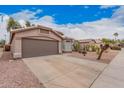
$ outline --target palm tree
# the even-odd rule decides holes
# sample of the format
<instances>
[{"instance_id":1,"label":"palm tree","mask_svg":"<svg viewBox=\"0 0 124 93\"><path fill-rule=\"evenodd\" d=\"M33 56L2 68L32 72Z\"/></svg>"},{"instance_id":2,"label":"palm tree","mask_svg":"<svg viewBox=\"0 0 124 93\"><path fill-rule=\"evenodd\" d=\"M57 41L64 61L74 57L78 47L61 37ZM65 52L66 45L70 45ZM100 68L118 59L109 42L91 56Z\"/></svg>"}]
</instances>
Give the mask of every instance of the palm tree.
<instances>
[{"instance_id":1,"label":"palm tree","mask_svg":"<svg viewBox=\"0 0 124 93\"><path fill-rule=\"evenodd\" d=\"M21 28L21 25L11 17L10 17L8 21L7 28L8 33L11 29L13 29Z\"/></svg>"},{"instance_id":2,"label":"palm tree","mask_svg":"<svg viewBox=\"0 0 124 93\"><path fill-rule=\"evenodd\" d=\"M30 27L31 25L32 24L28 21L26 21L26 25L25 23L26 27Z\"/></svg>"},{"instance_id":3,"label":"palm tree","mask_svg":"<svg viewBox=\"0 0 124 93\"><path fill-rule=\"evenodd\" d=\"M10 32L10 30L14 28L16 23L14 19L11 17L10 17L7 24L7 31Z\"/></svg>"},{"instance_id":4,"label":"palm tree","mask_svg":"<svg viewBox=\"0 0 124 93\"><path fill-rule=\"evenodd\" d=\"M117 32L113 34L115 37L115 42L119 34Z\"/></svg>"},{"instance_id":5,"label":"palm tree","mask_svg":"<svg viewBox=\"0 0 124 93\"><path fill-rule=\"evenodd\" d=\"M10 30L13 29L21 28L21 25L11 17L10 17L7 24L7 30L9 33L11 38Z\"/></svg>"}]
</instances>

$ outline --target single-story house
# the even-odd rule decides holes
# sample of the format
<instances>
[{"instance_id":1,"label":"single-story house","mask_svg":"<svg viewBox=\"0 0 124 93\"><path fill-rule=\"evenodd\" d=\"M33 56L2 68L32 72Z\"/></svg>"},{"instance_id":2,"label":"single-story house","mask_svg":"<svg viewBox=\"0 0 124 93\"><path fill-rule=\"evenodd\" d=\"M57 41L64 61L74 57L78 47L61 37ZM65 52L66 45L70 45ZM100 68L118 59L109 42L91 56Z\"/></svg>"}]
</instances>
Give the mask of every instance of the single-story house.
<instances>
[{"instance_id":1,"label":"single-story house","mask_svg":"<svg viewBox=\"0 0 124 93\"><path fill-rule=\"evenodd\" d=\"M38 25L39 26L34 26L25 28L15 29L11 31L11 37L10 41L11 47L11 51L14 59L15 58L24 58L31 57L42 56L56 54L61 54L62 52L62 45L63 37L63 33L56 31L50 28Z\"/></svg>"},{"instance_id":2,"label":"single-story house","mask_svg":"<svg viewBox=\"0 0 124 93\"><path fill-rule=\"evenodd\" d=\"M88 45L95 44L95 40L93 39L82 39L84 40L79 40L79 42L81 46Z\"/></svg>"},{"instance_id":3,"label":"single-story house","mask_svg":"<svg viewBox=\"0 0 124 93\"><path fill-rule=\"evenodd\" d=\"M79 40L79 42L81 46L88 45L98 45L98 46L103 43L102 42L100 39L82 39L84 40Z\"/></svg>"},{"instance_id":4,"label":"single-story house","mask_svg":"<svg viewBox=\"0 0 124 93\"><path fill-rule=\"evenodd\" d=\"M67 53L68 52L72 52L73 45L73 41L74 39L68 37L64 37L63 42L63 52Z\"/></svg>"},{"instance_id":5,"label":"single-story house","mask_svg":"<svg viewBox=\"0 0 124 93\"><path fill-rule=\"evenodd\" d=\"M102 41L101 39L94 39L95 41L95 45L99 46L104 43Z\"/></svg>"}]
</instances>

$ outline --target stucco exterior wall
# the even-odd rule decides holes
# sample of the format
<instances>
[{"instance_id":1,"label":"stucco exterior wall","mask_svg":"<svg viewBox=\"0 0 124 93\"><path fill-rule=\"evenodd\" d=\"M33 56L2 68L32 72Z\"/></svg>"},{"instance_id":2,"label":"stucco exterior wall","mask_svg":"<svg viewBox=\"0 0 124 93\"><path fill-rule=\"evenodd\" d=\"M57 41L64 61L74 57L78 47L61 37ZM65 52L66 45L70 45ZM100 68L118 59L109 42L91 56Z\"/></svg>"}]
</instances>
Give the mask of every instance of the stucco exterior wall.
<instances>
[{"instance_id":1,"label":"stucco exterior wall","mask_svg":"<svg viewBox=\"0 0 124 93\"><path fill-rule=\"evenodd\" d=\"M37 29L35 30L25 31L17 33L15 35L11 44L11 49L13 57L14 58L21 58L22 56L22 38L27 37L31 37L29 38L33 37L34 39L34 37L38 39L43 39L39 37L41 37L44 36L42 37L48 38L52 40L52 39L55 40L59 41L59 53L62 53L62 46L61 48L62 44L61 41L62 43L62 39L53 33L54 32L49 31L49 33L40 33L43 31L41 29Z\"/></svg>"},{"instance_id":2,"label":"stucco exterior wall","mask_svg":"<svg viewBox=\"0 0 124 93\"><path fill-rule=\"evenodd\" d=\"M11 44L11 51L13 54L15 49L13 48L15 48L14 43L15 45L15 39L14 39Z\"/></svg>"},{"instance_id":3,"label":"stucco exterior wall","mask_svg":"<svg viewBox=\"0 0 124 93\"><path fill-rule=\"evenodd\" d=\"M71 42L67 42L65 39L63 42L63 52L72 52L72 42L70 41Z\"/></svg>"},{"instance_id":4,"label":"stucco exterior wall","mask_svg":"<svg viewBox=\"0 0 124 93\"><path fill-rule=\"evenodd\" d=\"M21 58L22 57L21 53L22 49L21 51L22 48L21 45L22 47L21 42L21 38L19 38L15 40L15 44L14 47L15 45L13 56L15 58Z\"/></svg>"},{"instance_id":5,"label":"stucco exterior wall","mask_svg":"<svg viewBox=\"0 0 124 93\"><path fill-rule=\"evenodd\" d=\"M51 37L59 41L61 41L63 40L52 32L50 31L49 33L50 37Z\"/></svg>"}]
</instances>

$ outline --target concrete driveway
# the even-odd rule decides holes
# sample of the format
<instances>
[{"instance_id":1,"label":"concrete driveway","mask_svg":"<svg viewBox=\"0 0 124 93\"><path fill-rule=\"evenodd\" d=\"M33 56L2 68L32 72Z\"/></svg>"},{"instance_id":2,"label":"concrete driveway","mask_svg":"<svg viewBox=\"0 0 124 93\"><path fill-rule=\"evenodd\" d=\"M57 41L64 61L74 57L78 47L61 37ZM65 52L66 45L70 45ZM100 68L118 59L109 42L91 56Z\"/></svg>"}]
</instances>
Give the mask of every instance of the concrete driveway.
<instances>
[{"instance_id":1,"label":"concrete driveway","mask_svg":"<svg viewBox=\"0 0 124 93\"><path fill-rule=\"evenodd\" d=\"M93 62L94 61L85 60L77 58L67 56L63 55L53 55L51 56L37 57L31 58L27 58L23 59L24 62L36 76L39 80L41 82L42 82L45 87L52 88L57 88L59 87L64 88L62 87L71 88L76 88L76 87L80 88L87 87L91 87L91 86L96 79L104 69L107 65L108 64Z\"/></svg>"}]
</instances>

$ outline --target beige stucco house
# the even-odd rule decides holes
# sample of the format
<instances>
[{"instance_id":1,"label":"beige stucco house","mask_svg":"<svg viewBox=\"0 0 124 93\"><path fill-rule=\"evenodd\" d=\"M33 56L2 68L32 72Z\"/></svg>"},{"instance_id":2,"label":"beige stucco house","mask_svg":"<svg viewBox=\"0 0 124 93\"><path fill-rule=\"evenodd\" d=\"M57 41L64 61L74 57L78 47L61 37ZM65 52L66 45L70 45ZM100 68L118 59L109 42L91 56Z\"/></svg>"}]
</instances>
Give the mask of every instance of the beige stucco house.
<instances>
[{"instance_id":1,"label":"beige stucco house","mask_svg":"<svg viewBox=\"0 0 124 93\"><path fill-rule=\"evenodd\" d=\"M15 58L20 58L24 57L22 58L32 57L48 55L57 54L61 54L62 52L62 48L63 34L60 32L59 32L47 27L41 26L37 25L39 26L28 27L26 28L16 29L11 31L11 38L10 42L11 46L11 51L14 59Z\"/></svg>"},{"instance_id":2,"label":"beige stucco house","mask_svg":"<svg viewBox=\"0 0 124 93\"><path fill-rule=\"evenodd\" d=\"M79 40L79 42L81 46L90 45L95 45L100 46L101 43L102 45L102 41L99 39L82 39L84 40Z\"/></svg>"},{"instance_id":3,"label":"beige stucco house","mask_svg":"<svg viewBox=\"0 0 124 93\"><path fill-rule=\"evenodd\" d=\"M93 39L82 39L84 40L79 40L80 45L82 46L95 44L95 40Z\"/></svg>"}]
</instances>

